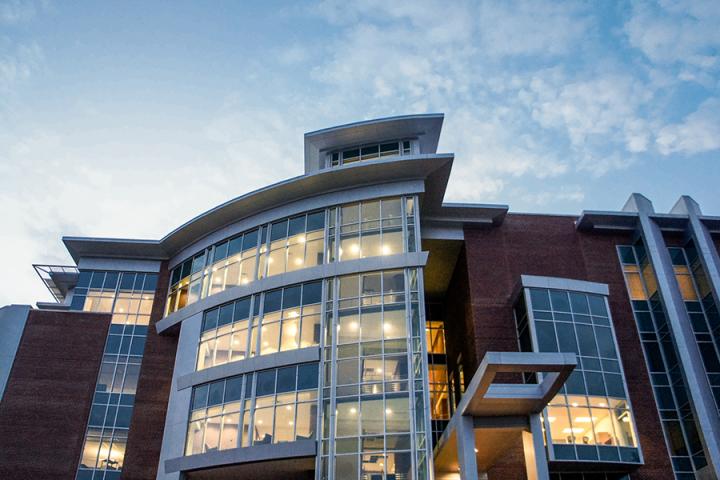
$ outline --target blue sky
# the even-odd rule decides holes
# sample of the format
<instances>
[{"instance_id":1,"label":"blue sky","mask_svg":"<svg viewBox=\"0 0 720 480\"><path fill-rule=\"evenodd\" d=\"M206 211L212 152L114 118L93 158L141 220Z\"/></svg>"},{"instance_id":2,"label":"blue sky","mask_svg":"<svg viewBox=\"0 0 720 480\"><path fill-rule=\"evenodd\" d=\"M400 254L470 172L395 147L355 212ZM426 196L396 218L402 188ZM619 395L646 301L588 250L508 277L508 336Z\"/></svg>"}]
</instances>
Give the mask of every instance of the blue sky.
<instances>
[{"instance_id":1,"label":"blue sky","mask_svg":"<svg viewBox=\"0 0 720 480\"><path fill-rule=\"evenodd\" d=\"M446 200L510 204L511 211L577 214L584 209L619 209L631 192L640 191L653 200L657 211L668 211L682 193L693 196L708 214L720 214L720 161L720 9L715 1L565 2L548 1L454 2L423 0L410 3L375 0L302 2L189 2L177 1L69 2L0 0L0 244L5 256L0 305L49 299L30 263L70 263L60 239L62 235L157 238L214 205L258 187L302 173L302 133L362 119L411 113L444 112L446 117L439 150L455 152L456 158Z\"/></svg>"}]
</instances>

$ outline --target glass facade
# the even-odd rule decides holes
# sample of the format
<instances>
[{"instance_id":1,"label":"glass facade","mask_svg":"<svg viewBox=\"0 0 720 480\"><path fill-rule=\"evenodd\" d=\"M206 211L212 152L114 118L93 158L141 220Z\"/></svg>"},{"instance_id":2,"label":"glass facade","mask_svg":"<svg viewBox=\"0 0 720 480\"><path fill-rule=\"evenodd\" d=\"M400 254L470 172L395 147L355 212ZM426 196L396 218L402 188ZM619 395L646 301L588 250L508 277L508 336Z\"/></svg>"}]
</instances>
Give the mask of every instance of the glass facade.
<instances>
[{"instance_id":1,"label":"glass facade","mask_svg":"<svg viewBox=\"0 0 720 480\"><path fill-rule=\"evenodd\" d=\"M711 290L696 251L691 242L686 248L673 247L669 249L675 275L702 359L705 372L715 400L716 406L720 408L720 341L720 320Z\"/></svg>"},{"instance_id":2,"label":"glass facade","mask_svg":"<svg viewBox=\"0 0 720 480\"><path fill-rule=\"evenodd\" d=\"M244 375L240 375L194 387L186 441L185 455L191 455L254 445L271 444L307 439L314 439L317 426L318 398L318 364L312 363L260 371Z\"/></svg>"},{"instance_id":3,"label":"glass facade","mask_svg":"<svg viewBox=\"0 0 720 480\"><path fill-rule=\"evenodd\" d=\"M236 286L247 284L258 279L331 262L417 251L417 230L415 218L416 197L398 197L359 202L306 213L266 224L213 245L176 266L172 271L166 309L166 315L206 297Z\"/></svg>"},{"instance_id":4,"label":"glass facade","mask_svg":"<svg viewBox=\"0 0 720 480\"><path fill-rule=\"evenodd\" d=\"M676 479L681 480L696 479L694 472L706 466L707 462L691 408L685 379L680 367L675 344L668 326L665 310L658 292L655 274L642 244L619 246L618 252L642 345L647 366L663 428ZM671 253L671 257L675 257L674 263L680 263L679 255ZM699 315L692 321L697 324L693 328L701 325ZM676 269L676 274L685 275L685 269Z\"/></svg>"},{"instance_id":5,"label":"glass facade","mask_svg":"<svg viewBox=\"0 0 720 480\"><path fill-rule=\"evenodd\" d=\"M606 300L603 296L571 291L535 288L527 288L514 309L521 351L556 352L572 352L577 355L578 365L542 416L550 460L570 460L637 463L641 461L632 413L627 396L624 377ZM526 382L534 382L534 378L526 377Z\"/></svg>"},{"instance_id":6,"label":"glass facade","mask_svg":"<svg viewBox=\"0 0 720 480\"><path fill-rule=\"evenodd\" d=\"M442 305L427 303L426 308L426 324L425 331L428 356L428 385L430 404L430 413L432 428L432 435L433 445L437 442L449 422L451 414L450 393L446 352L444 323L442 319L441 310Z\"/></svg>"},{"instance_id":7,"label":"glass facade","mask_svg":"<svg viewBox=\"0 0 720 480\"><path fill-rule=\"evenodd\" d=\"M362 161L367 161L388 158L403 155L411 155L413 140L397 140L381 143L349 148L339 151L332 152L327 154L327 167L336 167L342 165L350 164Z\"/></svg>"},{"instance_id":8,"label":"glass facade","mask_svg":"<svg viewBox=\"0 0 720 480\"><path fill-rule=\"evenodd\" d=\"M282 288L243 298L219 307L206 311L204 315L197 362L197 370L203 369L255 356L320 345L322 282L317 281Z\"/></svg>"},{"instance_id":9,"label":"glass facade","mask_svg":"<svg viewBox=\"0 0 720 480\"><path fill-rule=\"evenodd\" d=\"M90 271L81 271L71 304L71 309L112 314L112 321L106 341L102 363L96 385L81 458L76 478L80 480L118 479L121 474L130 423L152 307L157 283L157 274L148 273Z\"/></svg>"},{"instance_id":10,"label":"glass facade","mask_svg":"<svg viewBox=\"0 0 720 480\"><path fill-rule=\"evenodd\" d=\"M426 362L421 291L418 277L420 271L411 269L367 273L336 278L327 281L326 325L323 370L324 387L322 397L323 413L321 458L318 478L327 479L380 478L427 478L429 453L426 384Z\"/></svg>"}]
</instances>

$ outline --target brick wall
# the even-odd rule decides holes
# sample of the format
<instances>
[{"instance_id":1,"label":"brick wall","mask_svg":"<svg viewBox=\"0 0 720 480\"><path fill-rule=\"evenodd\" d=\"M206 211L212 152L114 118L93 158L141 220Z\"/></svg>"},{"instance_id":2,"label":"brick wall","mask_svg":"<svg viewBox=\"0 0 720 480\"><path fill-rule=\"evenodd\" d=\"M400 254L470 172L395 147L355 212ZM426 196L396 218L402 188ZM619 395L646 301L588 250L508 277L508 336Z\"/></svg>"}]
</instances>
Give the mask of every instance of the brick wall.
<instances>
[{"instance_id":1,"label":"brick wall","mask_svg":"<svg viewBox=\"0 0 720 480\"><path fill-rule=\"evenodd\" d=\"M512 295L522 274L563 277L609 284L609 302L644 456L645 464L633 473L633 479L651 479L672 478L672 472L637 331L616 252L615 245L630 243L631 239L624 235L582 234L575 230L574 217L509 214L501 227L486 229L465 229L465 260L467 272L469 291L468 309L472 320L471 331L468 336L473 338L476 352L475 367L487 351L514 351L518 349L516 329L512 314ZM517 445L489 473L489 478L525 478L521 446Z\"/></svg>"},{"instance_id":2,"label":"brick wall","mask_svg":"<svg viewBox=\"0 0 720 480\"><path fill-rule=\"evenodd\" d=\"M24 480L31 479L74 479L80 456L88 416L111 316L106 314L34 310L30 311L0 408L0 478Z\"/></svg>"}]
</instances>

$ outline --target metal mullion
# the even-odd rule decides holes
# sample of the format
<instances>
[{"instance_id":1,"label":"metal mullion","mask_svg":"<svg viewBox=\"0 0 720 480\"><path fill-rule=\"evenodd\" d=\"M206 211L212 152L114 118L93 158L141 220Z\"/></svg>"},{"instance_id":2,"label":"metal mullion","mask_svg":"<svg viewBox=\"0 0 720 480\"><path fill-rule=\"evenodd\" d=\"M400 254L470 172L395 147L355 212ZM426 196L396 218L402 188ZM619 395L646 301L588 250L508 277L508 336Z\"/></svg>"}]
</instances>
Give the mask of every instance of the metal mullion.
<instances>
[{"instance_id":1,"label":"metal mullion","mask_svg":"<svg viewBox=\"0 0 720 480\"><path fill-rule=\"evenodd\" d=\"M248 410L248 427L249 425L248 434L248 446L252 446L254 442L254 437L253 433L254 427L254 419L256 400L256 390L257 372L253 372L251 377L250 384L251 395L250 402L250 406Z\"/></svg>"},{"instance_id":2,"label":"metal mullion","mask_svg":"<svg viewBox=\"0 0 720 480\"><path fill-rule=\"evenodd\" d=\"M330 364L330 405L329 412L330 418L328 423L329 427L328 438L328 478L334 479L335 469L335 446L336 434L337 382L336 378L337 374L337 351L338 341L336 324L340 321L338 311L340 282L339 277L333 277L333 296L331 300L332 306L332 323L329 327L331 330L331 344L330 349L331 353ZM336 222L336 236L339 230ZM319 375L324 375L324 367ZM359 404L359 394L357 397ZM324 404L324 398L322 407Z\"/></svg>"},{"instance_id":3,"label":"metal mullion","mask_svg":"<svg viewBox=\"0 0 720 480\"><path fill-rule=\"evenodd\" d=\"M425 418L425 444L427 471L432 473L434 468L430 438L433 437L430 410L431 406L429 392L429 376L426 339L424 333L424 327L426 324L424 290L424 269L421 267L415 268L417 279L418 291L419 325L421 332L419 332L421 347L421 361L423 372L423 386L428 385L427 389L424 388L423 397L425 405L423 411ZM411 430L417 443L417 434L413 423ZM418 471L419 465L415 464L415 471ZM411 401L414 409L414 394ZM415 454L412 462L416 462ZM412 291L408 289L410 293L409 298L412 294ZM413 393L414 391L414 379L413 381Z\"/></svg>"}]
</instances>

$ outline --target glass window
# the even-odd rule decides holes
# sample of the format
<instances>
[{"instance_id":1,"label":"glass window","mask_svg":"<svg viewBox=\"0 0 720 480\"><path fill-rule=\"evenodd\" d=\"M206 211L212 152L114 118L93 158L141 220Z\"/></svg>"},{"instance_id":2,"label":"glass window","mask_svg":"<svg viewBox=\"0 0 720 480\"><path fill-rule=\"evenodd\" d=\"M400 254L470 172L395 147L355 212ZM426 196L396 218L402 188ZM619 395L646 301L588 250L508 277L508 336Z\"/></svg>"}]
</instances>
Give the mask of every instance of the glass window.
<instances>
[{"instance_id":1,"label":"glass window","mask_svg":"<svg viewBox=\"0 0 720 480\"><path fill-rule=\"evenodd\" d=\"M317 382L310 382L311 389L296 383L298 367L307 374L313 369L317 374L317 364L296 366L257 372L246 377L240 375L193 388L193 403L188 424L186 456L216 450L221 450L254 444L275 443L314 438L315 426L317 419ZM223 400L217 404L209 403L207 409L203 400L207 394L211 400L214 392L224 391ZM253 382L256 386L255 402L251 394Z\"/></svg>"}]
</instances>

